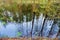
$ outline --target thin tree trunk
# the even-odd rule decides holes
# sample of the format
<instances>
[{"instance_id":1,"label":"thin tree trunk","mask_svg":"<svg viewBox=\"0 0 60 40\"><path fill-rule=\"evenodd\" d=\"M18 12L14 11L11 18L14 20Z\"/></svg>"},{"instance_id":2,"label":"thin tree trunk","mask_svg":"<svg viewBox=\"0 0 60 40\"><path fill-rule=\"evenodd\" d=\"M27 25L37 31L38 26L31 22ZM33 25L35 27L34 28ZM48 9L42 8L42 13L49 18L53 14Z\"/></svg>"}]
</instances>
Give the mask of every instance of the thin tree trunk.
<instances>
[{"instance_id":1,"label":"thin tree trunk","mask_svg":"<svg viewBox=\"0 0 60 40\"><path fill-rule=\"evenodd\" d=\"M35 12L33 12L33 16L32 25L31 33L31 37L32 37L33 27L34 24Z\"/></svg>"},{"instance_id":2,"label":"thin tree trunk","mask_svg":"<svg viewBox=\"0 0 60 40\"><path fill-rule=\"evenodd\" d=\"M48 37L49 37L52 30L53 24L54 24L53 22L50 32L49 30L49 34ZM54 21L55 21L55 20L54 19Z\"/></svg>"},{"instance_id":3,"label":"thin tree trunk","mask_svg":"<svg viewBox=\"0 0 60 40\"><path fill-rule=\"evenodd\" d=\"M27 18L28 16L27 21L27 39L28 37L28 22L29 20L28 19L29 17L27 13Z\"/></svg>"},{"instance_id":4,"label":"thin tree trunk","mask_svg":"<svg viewBox=\"0 0 60 40\"><path fill-rule=\"evenodd\" d=\"M42 32L44 27L45 21L47 17L47 15L45 15L45 17L42 27L41 31L40 30L39 35L39 37L41 32L41 36L42 38Z\"/></svg>"}]
</instances>

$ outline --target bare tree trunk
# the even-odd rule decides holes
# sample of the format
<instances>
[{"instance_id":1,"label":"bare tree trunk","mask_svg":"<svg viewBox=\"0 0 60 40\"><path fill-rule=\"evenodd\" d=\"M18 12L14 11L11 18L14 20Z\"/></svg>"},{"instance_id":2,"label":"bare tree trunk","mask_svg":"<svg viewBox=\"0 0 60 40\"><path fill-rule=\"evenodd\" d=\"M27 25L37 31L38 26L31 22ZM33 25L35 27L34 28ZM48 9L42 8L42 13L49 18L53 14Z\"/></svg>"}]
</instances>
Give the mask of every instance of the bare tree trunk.
<instances>
[{"instance_id":1,"label":"bare tree trunk","mask_svg":"<svg viewBox=\"0 0 60 40\"><path fill-rule=\"evenodd\" d=\"M54 22L53 22L52 26L49 32L49 35L46 37L49 37L51 33ZM55 20L54 19L54 21L55 21Z\"/></svg>"},{"instance_id":2,"label":"bare tree trunk","mask_svg":"<svg viewBox=\"0 0 60 40\"><path fill-rule=\"evenodd\" d=\"M47 17L47 15L45 15L45 17L42 27L41 32L40 31L39 34L40 37L40 32L41 34L41 38L42 36L42 32L44 27L45 21Z\"/></svg>"},{"instance_id":3,"label":"bare tree trunk","mask_svg":"<svg viewBox=\"0 0 60 40\"><path fill-rule=\"evenodd\" d=\"M33 12L33 16L32 25L31 33L31 37L32 37L33 27L34 24L35 12Z\"/></svg>"}]
</instances>

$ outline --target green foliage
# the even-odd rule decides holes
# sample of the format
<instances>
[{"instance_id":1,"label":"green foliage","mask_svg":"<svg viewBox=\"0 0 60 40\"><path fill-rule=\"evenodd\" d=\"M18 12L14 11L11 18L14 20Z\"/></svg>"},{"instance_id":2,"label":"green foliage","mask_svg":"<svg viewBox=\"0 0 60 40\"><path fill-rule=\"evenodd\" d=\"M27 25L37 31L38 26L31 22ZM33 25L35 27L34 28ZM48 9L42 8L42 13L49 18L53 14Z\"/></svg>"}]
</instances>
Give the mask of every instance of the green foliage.
<instances>
[{"instance_id":1,"label":"green foliage","mask_svg":"<svg viewBox=\"0 0 60 40\"><path fill-rule=\"evenodd\" d=\"M17 35L18 37L21 36L21 32L18 32Z\"/></svg>"},{"instance_id":2,"label":"green foliage","mask_svg":"<svg viewBox=\"0 0 60 40\"><path fill-rule=\"evenodd\" d=\"M55 3L51 4L52 3L43 4L33 4L36 6L34 6L31 4L18 4L15 2L13 3L8 6L1 6L0 9L0 20L7 21L8 20L10 21L14 21L18 22L18 18L20 22L22 22L24 18L22 17L25 16L26 16L26 21L31 21L32 19L33 11L33 7L35 7L35 14L36 12L35 16L38 18L41 13L43 13L45 16L47 14L48 17L52 19L53 18L60 18L60 4L58 3L53 4ZM8 11L12 13L10 14L13 14L13 17L6 16L5 17L3 13L4 11ZM19 16L17 18L16 12ZM7 13L6 12L6 14L7 14Z\"/></svg>"}]
</instances>

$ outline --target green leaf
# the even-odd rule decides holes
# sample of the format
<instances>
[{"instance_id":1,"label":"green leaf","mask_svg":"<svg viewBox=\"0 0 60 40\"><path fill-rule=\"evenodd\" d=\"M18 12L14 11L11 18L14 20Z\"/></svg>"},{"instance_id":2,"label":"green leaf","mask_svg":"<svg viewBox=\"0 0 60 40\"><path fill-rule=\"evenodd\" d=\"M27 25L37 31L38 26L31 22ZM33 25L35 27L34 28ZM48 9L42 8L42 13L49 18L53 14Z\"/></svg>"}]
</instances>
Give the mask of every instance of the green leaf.
<instances>
[{"instance_id":1,"label":"green leaf","mask_svg":"<svg viewBox=\"0 0 60 40\"><path fill-rule=\"evenodd\" d=\"M21 34L21 32L18 32L17 35L20 36Z\"/></svg>"}]
</instances>

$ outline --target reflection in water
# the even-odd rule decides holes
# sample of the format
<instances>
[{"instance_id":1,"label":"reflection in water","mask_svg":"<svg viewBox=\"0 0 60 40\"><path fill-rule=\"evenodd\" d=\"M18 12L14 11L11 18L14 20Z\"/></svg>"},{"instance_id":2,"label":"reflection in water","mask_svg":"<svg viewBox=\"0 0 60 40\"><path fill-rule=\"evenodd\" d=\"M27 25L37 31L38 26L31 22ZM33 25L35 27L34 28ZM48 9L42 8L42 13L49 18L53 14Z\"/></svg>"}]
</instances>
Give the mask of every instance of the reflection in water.
<instances>
[{"instance_id":1,"label":"reflection in water","mask_svg":"<svg viewBox=\"0 0 60 40\"><path fill-rule=\"evenodd\" d=\"M26 22L26 17L24 16L24 22L21 23L17 23L17 22L9 22L7 24L4 25L2 21L0 21L0 37L24 37L25 35L26 37L28 36L29 37L31 36L30 32L31 32L31 28L32 28L32 21ZM42 35L43 37L47 37L49 35L49 37L54 38L55 38L58 32L59 28L58 25L56 24L53 25L53 22L54 22L53 20L47 20L45 21L44 28L43 28ZM45 17L43 17L42 13L41 16L39 17L39 19L36 19L36 16L34 20L33 31L32 35L33 37L38 36L39 32L41 31L43 23ZM49 32L52 34L49 34ZM51 30L51 28L53 29ZM52 31L50 32L50 30ZM5 27L5 26L7 26ZM37 20L38 20L38 21ZM53 25L53 26L52 25Z\"/></svg>"}]
</instances>

